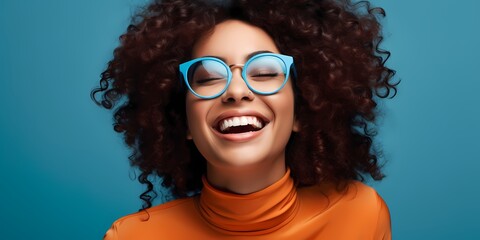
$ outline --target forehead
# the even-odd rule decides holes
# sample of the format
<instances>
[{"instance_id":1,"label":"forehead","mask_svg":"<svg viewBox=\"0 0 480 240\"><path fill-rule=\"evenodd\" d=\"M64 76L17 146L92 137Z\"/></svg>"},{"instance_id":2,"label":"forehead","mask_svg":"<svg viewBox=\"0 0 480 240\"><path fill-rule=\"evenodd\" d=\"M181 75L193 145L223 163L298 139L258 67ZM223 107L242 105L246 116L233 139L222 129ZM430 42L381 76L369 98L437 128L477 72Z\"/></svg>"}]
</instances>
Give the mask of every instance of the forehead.
<instances>
[{"instance_id":1,"label":"forehead","mask_svg":"<svg viewBox=\"0 0 480 240\"><path fill-rule=\"evenodd\" d=\"M228 20L215 26L212 32L207 33L203 36L195 43L192 54L194 58L205 56L217 56L225 59L229 62L236 63L241 62L248 55L253 52L262 51L268 51L276 53L280 53L271 37L262 29L244 22L237 20Z\"/></svg>"}]
</instances>

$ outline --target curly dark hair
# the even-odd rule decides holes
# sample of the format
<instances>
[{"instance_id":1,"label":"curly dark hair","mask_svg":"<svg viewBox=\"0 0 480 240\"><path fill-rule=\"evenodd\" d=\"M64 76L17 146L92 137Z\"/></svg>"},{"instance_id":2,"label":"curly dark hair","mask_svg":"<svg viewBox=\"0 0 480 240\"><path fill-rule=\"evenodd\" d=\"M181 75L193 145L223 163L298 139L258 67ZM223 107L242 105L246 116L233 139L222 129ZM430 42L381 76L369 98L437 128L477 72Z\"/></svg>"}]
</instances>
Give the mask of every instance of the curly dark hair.
<instances>
[{"instance_id":1,"label":"curly dark hair","mask_svg":"<svg viewBox=\"0 0 480 240\"><path fill-rule=\"evenodd\" d=\"M114 50L114 56L101 76L100 86L91 91L92 100L107 109L115 108L114 119L114 130L124 135L125 142L133 150L129 161L141 171L138 180L148 188L139 197L144 201L143 209L151 207L156 193L150 176L161 176L163 187L169 187L174 197L186 197L189 193L198 191L202 188L201 177L206 172L206 162L193 143L185 138L187 129L185 107L185 89L181 84L178 65L190 59L192 48L196 40L219 23L228 19L237 19L261 28L271 36L282 54L293 55L298 76L294 81L295 103L295 114L300 125L300 131L292 134L286 148L286 160L294 180L298 187L316 184L322 181L334 182L339 186L351 179L365 181L364 175L369 175L377 181L383 178L376 148L372 144L375 131L373 124L378 113L377 102L380 98L394 97L398 82L392 82L395 71L384 65L391 53L378 47L383 38L378 17L385 17L384 9L371 7L367 1L353 3L347 0L244 0L222 1L190 0L166 0L153 2L135 17L125 33L120 38L120 45Z\"/></svg>"}]
</instances>

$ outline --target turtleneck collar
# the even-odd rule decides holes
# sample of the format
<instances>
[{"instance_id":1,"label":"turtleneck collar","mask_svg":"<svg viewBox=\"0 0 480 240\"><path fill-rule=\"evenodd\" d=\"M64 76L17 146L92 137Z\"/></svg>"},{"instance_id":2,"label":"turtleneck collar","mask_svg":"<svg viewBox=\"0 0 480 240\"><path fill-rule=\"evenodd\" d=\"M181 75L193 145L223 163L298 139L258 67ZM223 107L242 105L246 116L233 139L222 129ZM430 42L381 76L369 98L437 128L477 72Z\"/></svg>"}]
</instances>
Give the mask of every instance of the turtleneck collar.
<instances>
[{"instance_id":1,"label":"turtleneck collar","mask_svg":"<svg viewBox=\"0 0 480 240\"><path fill-rule=\"evenodd\" d=\"M225 192L216 189L209 184L205 177L202 178L203 184L203 188L198 203L199 210L203 218L215 228L220 231L227 233L242 234L249 235L249 233L258 234L271 232L283 226L292 220L298 209L297 193L293 181L290 176L290 170L288 169L284 176L279 180L265 189L249 194L244 195Z\"/></svg>"}]
</instances>

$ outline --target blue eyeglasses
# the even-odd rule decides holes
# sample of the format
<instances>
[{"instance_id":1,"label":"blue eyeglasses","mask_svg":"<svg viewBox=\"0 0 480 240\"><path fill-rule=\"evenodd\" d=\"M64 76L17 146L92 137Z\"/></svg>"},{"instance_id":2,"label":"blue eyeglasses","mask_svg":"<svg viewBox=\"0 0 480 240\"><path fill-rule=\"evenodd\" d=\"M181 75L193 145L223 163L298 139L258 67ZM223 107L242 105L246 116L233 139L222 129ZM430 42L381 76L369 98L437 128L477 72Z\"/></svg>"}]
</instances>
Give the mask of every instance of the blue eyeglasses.
<instances>
[{"instance_id":1,"label":"blue eyeglasses","mask_svg":"<svg viewBox=\"0 0 480 240\"><path fill-rule=\"evenodd\" d=\"M268 95L275 94L283 88L288 80L291 67L293 70L293 75L295 75L295 71L293 63L293 57L274 53L261 53L252 57L244 64L236 64L228 66L224 61L214 57L203 57L194 59L186 62L179 65L180 72L190 92L196 96L203 99L212 99L218 97L224 93L230 85L232 78L232 69L237 67L242 69L241 75L247 86L252 92L263 95Z\"/></svg>"}]
</instances>

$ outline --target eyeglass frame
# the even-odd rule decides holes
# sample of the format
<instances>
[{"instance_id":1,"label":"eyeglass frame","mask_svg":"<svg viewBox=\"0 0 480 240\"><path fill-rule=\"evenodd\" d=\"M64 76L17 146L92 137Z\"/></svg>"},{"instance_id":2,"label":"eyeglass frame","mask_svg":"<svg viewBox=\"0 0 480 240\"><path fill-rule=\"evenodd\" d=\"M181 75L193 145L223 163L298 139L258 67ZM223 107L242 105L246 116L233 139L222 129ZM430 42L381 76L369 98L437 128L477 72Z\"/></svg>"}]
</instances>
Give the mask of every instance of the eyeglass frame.
<instances>
[{"instance_id":1,"label":"eyeglass frame","mask_svg":"<svg viewBox=\"0 0 480 240\"><path fill-rule=\"evenodd\" d=\"M243 80L249 89L253 92L257 94L264 95L271 95L276 93L280 91L286 84L290 76L290 69L292 69L292 75L296 78L296 74L293 57L292 56L274 53L261 53L251 57L243 64L236 64L228 65L222 60L218 58L214 57L204 57L196 58L180 64L179 67L180 72L183 79L190 92L199 98L204 99L213 99L218 97L225 93L229 86L231 82L233 76L232 69L237 67L241 68L241 75ZM203 60L210 60L215 61L223 65L227 71L227 82L224 88L218 93L214 95L210 96L204 96L197 93L192 89L188 81L188 71L192 65ZM273 91L267 92L259 91L255 89L251 86L247 80L246 72L245 70L252 61L258 58L264 56L272 56L277 58L281 60L285 67L285 78L281 86L277 89Z\"/></svg>"}]
</instances>

